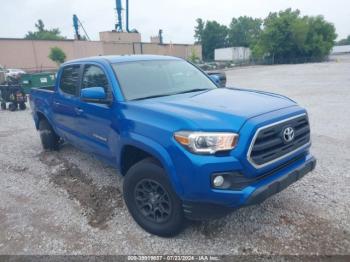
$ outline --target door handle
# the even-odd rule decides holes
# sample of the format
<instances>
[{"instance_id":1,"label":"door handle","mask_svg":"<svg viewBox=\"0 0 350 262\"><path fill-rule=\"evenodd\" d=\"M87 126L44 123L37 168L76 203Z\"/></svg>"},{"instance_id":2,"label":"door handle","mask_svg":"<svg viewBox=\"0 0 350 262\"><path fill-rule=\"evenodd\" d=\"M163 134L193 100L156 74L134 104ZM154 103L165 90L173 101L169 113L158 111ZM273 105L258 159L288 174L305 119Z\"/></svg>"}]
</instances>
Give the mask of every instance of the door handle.
<instances>
[{"instance_id":1,"label":"door handle","mask_svg":"<svg viewBox=\"0 0 350 262\"><path fill-rule=\"evenodd\" d=\"M75 110L75 112L79 115L83 113L85 111L83 109L76 107Z\"/></svg>"},{"instance_id":2,"label":"door handle","mask_svg":"<svg viewBox=\"0 0 350 262\"><path fill-rule=\"evenodd\" d=\"M62 104L56 101L54 101L54 105L58 106Z\"/></svg>"}]
</instances>

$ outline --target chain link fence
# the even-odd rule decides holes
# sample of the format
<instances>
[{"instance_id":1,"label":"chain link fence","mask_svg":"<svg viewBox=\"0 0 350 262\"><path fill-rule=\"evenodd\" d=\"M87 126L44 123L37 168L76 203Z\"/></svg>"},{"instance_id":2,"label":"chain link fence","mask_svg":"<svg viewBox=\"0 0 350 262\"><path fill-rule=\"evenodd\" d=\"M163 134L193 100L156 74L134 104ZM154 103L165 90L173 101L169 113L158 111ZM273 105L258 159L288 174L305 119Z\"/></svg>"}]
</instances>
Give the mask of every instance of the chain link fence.
<instances>
[{"instance_id":1,"label":"chain link fence","mask_svg":"<svg viewBox=\"0 0 350 262\"><path fill-rule=\"evenodd\" d=\"M311 63L315 63L331 61L329 57L322 58L316 57L296 57L294 58L272 58L254 59L252 58L248 60L228 61L214 61L200 62L196 63L201 69L206 71L211 70L217 70L228 69L233 68L239 66L243 66L264 65L287 64L294 64Z\"/></svg>"}]
</instances>

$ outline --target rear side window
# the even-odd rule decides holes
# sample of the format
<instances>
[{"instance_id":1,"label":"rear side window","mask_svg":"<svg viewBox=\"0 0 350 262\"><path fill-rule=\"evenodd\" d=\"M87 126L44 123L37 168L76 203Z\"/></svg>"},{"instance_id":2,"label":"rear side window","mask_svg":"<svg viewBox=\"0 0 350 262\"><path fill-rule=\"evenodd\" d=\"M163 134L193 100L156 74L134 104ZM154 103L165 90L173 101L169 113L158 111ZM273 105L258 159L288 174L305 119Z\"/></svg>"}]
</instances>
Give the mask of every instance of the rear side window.
<instances>
[{"instance_id":1,"label":"rear side window","mask_svg":"<svg viewBox=\"0 0 350 262\"><path fill-rule=\"evenodd\" d=\"M60 84L60 89L65 93L76 96L78 93L79 75L80 69L80 65L71 65L73 66L68 66L64 67L62 72Z\"/></svg>"}]
</instances>

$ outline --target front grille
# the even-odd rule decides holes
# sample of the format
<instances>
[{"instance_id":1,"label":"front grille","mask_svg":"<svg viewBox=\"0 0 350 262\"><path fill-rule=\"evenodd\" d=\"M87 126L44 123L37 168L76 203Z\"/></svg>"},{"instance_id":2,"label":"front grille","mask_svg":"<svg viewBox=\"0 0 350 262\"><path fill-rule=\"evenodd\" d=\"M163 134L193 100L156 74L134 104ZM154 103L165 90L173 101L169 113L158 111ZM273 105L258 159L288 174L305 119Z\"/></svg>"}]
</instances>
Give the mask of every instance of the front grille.
<instances>
[{"instance_id":1,"label":"front grille","mask_svg":"<svg viewBox=\"0 0 350 262\"><path fill-rule=\"evenodd\" d=\"M264 166L287 155L292 153L301 147L309 143L310 141L310 131L309 122L306 113L302 115L284 120L268 126L260 128L255 135L252 141L248 154L248 160L256 167ZM284 130L289 127L294 128L294 139L288 143L283 137Z\"/></svg>"}]
</instances>

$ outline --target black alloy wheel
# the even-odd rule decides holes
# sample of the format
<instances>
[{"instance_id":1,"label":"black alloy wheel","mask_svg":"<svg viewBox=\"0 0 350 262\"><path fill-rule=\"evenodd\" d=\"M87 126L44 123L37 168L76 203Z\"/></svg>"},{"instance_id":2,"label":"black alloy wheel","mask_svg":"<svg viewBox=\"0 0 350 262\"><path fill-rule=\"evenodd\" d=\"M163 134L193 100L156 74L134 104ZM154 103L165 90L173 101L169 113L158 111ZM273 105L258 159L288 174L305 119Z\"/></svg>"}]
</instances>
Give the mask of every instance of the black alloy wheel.
<instances>
[{"instance_id":1,"label":"black alloy wheel","mask_svg":"<svg viewBox=\"0 0 350 262\"><path fill-rule=\"evenodd\" d=\"M170 217L172 211L172 207L170 199L168 194L162 185L154 180L150 179L142 179L136 186L134 192L134 197L136 202L136 206L144 217L152 222L163 223L167 221Z\"/></svg>"}]
</instances>

